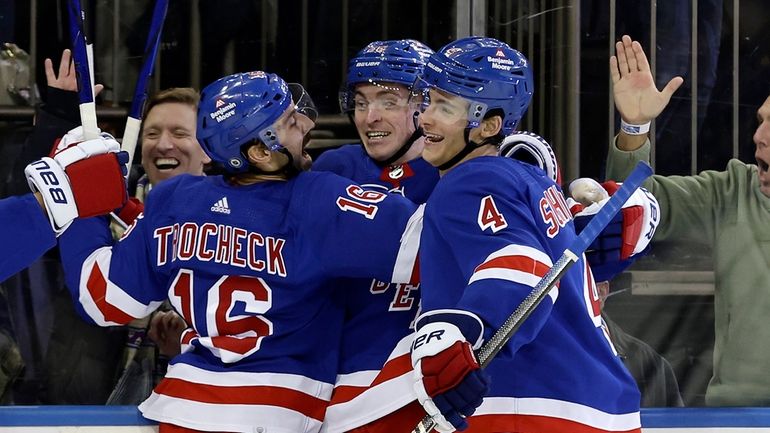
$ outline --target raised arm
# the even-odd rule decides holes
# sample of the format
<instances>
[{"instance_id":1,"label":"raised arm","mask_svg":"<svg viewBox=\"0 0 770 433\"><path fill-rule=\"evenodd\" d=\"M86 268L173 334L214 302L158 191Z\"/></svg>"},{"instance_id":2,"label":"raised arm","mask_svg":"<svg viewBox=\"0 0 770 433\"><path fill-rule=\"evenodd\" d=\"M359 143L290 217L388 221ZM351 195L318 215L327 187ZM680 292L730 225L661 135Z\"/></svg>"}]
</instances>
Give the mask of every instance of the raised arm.
<instances>
[{"instance_id":1,"label":"raised arm","mask_svg":"<svg viewBox=\"0 0 770 433\"><path fill-rule=\"evenodd\" d=\"M631 126L646 126L667 106L673 94L683 83L683 78L678 76L671 79L662 90L658 91L655 84L647 57L639 42L632 40L630 36L623 35L621 41L616 43L616 55L610 57L610 74L612 78L615 105L621 116L622 121ZM647 133L635 135L629 133L622 128L618 135L617 144L618 149L626 151L634 151L643 145L647 138Z\"/></svg>"},{"instance_id":2,"label":"raised arm","mask_svg":"<svg viewBox=\"0 0 770 433\"><path fill-rule=\"evenodd\" d=\"M77 92L77 81L70 49L64 49L59 63L58 72L54 70L53 61L49 58L45 59L44 64L47 86L65 91ZM98 95L104 87L102 84L95 84L95 95Z\"/></svg>"}]
</instances>

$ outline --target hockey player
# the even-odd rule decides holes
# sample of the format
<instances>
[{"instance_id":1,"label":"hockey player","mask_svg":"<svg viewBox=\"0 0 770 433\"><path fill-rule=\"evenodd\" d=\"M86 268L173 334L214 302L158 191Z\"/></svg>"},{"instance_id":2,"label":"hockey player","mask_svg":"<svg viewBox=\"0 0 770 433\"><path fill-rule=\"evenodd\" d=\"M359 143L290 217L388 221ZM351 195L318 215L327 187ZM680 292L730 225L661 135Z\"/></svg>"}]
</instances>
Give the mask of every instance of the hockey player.
<instances>
[{"instance_id":1,"label":"hockey player","mask_svg":"<svg viewBox=\"0 0 770 433\"><path fill-rule=\"evenodd\" d=\"M420 157L424 139L416 124L417 111L408 105L411 88L432 50L420 42L409 39L371 42L349 61L346 84L339 97L341 110L350 116L362 141L324 152L313 165L313 171L330 171L351 179L370 190L400 194L418 204L424 203L438 180L438 171ZM414 320L419 310L419 285L390 283L369 278L335 281L336 293L345 309L345 321L340 356L340 365L333 395L323 426L324 432L335 433L349 431L377 419L410 402L415 402L404 413L411 414L393 419L397 424L379 424L382 429L391 431L410 430L424 415L424 411L411 394L411 368L408 359Z\"/></svg>"},{"instance_id":2,"label":"hockey player","mask_svg":"<svg viewBox=\"0 0 770 433\"><path fill-rule=\"evenodd\" d=\"M258 71L224 77L203 89L199 108L197 137L209 157L224 168L226 175L202 177L183 174L161 182L147 197L146 211L114 246L105 222L98 219L77 220L60 241L67 280L80 309L94 323L107 326L147 315L166 297L191 326L182 336L182 353L174 358L166 376L140 408L145 416L160 422L160 431L315 432L320 428L337 368L337 352L342 316L330 298L329 278L373 276L384 281L411 274L412 260L405 260L398 242L416 206L402 197L366 190L334 174L305 172L312 161L302 148L314 122L296 110L286 83L276 75ZM410 264L404 270L394 264L403 262Z\"/></svg>"},{"instance_id":3,"label":"hockey player","mask_svg":"<svg viewBox=\"0 0 770 433\"><path fill-rule=\"evenodd\" d=\"M473 432L640 431L639 391L610 344L602 326L594 281L584 260L578 260L491 363L482 373L473 353L524 299L575 237L571 216L558 186L541 171L526 164L497 156L497 146L517 125L529 103L533 89L532 74L527 60L517 51L495 39L476 37L457 40L430 57L417 88L425 90L419 121L426 137L423 158L440 170L441 178L426 205L420 245L422 313L418 320L411 355L418 398L442 431L467 428Z\"/></svg>"},{"instance_id":4,"label":"hockey player","mask_svg":"<svg viewBox=\"0 0 770 433\"><path fill-rule=\"evenodd\" d=\"M0 283L12 275L28 266L56 244L56 237L46 216L45 207L41 199L30 193L20 196L13 196L0 200L0 226L2 230L0 237L0 244L4 250L0 255Z\"/></svg>"},{"instance_id":5,"label":"hockey player","mask_svg":"<svg viewBox=\"0 0 770 433\"><path fill-rule=\"evenodd\" d=\"M0 225L3 229L0 235L0 243L6 250L0 254L0 282L27 266L55 245L57 236L61 235L69 226L73 219L79 216L91 216L105 214L121 206L127 200L123 176L127 155L119 153L121 147L115 140L109 138L78 143L50 157L43 158L28 165L24 172L34 193L0 199ZM93 187L99 185L98 190Z\"/></svg>"}]
</instances>

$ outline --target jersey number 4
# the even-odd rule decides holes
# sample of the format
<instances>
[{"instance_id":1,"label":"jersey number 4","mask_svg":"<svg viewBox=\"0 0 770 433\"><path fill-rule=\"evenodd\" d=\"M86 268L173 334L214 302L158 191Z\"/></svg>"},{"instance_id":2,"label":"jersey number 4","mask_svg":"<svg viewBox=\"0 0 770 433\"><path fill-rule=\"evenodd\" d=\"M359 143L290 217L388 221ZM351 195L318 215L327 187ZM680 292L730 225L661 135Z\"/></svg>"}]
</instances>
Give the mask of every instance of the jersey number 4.
<instances>
[{"instance_id":1,"label":"jersey number 4","mask_svg":"<svg viewBox=\"0 0 770 433\"><path fill-rule=\"evenodd\" d=\"M196 330L200 335L199 326L205 326L204 337L198 337L200 343L208 348L225 362L234 362L250 355L258 350L263 338L273 333L273 323L264 316L272 306L272 291L263 279L259 278L231 275L222 277L207 290L204 317L197 320L194 301L193 270L181 269L170 289L170 297L172 304L182 315L188 324L194 324Z\"/></svg>"},{"instance_id":2,"label":"jersey number 4","mask_svg":"<svg viewBox=\"0 0 770 433\"><path fill-rule=\"evenodd\" d=\"M494 233L507 227L507 223L503 215L498 209L492 195L488 195L483 197L480 203L477 222L482 231L483 231L489 228Z\"/></svg>"}]
</instances>

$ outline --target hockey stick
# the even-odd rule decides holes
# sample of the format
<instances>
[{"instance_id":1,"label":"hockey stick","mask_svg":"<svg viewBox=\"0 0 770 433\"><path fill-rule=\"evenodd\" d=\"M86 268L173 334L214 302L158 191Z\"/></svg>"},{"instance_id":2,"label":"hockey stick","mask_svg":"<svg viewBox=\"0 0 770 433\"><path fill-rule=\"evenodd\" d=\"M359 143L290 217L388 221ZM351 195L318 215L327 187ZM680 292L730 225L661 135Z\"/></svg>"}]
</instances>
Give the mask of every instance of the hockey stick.
<instances>
[{"instance_id":1,"label":"hockey stick","mask_svg":"<svg viewBox=\"0 0 770 433\"><path fill-rule=\"evenodd\" d=\"M127 171L126 178L130 175L132 163L141 126L142 116L148 94L147 90L153 73L162 34L162 30L168 7L168 0L156 0L146 42L142 65L136 83L133 100L127 117L120 149L128 153ZM152 315L140 319L136 319L129 324L129 335L133 336L135 344L127 348L125 352L124 369L117 385L109 397L109 401L119 401L121 392L125 393L125 389L131 387L129 373L133 362L149 330ZM115 221L126 229L128 225L119 216L113 215Z\"/></svg>"},{"instance_id":2,"label":"hockey stick","mask_svg":"<svg viewBox=\"0 0 770 433\"><path fill-rule=\"evenodd\" d=\"M79 0L68 0L70 32L73 47L72 51L78 83L78 87L80 115L84 138L87 140L98 137L98 129L95 106L92 79L92 74L90 64L88 43L85 32L85 24L84 20L85 16Z\"/></svg>"},{"instance_id":3,"label":"hockey stick","mask_svg":"<svg viewBox=\"0 0 770 433\"><path fill-rule=\"evenodd\" d=\"M150 79L153 73L161 38L162 30L168 7L168 0L156 0L146 43L142 66L137 80L133 99L126 123L122 141L122 150L126 151L129 156L128 163L129 173L131 167L140 129L143 111L148 95L147 91Z\"/></svg>"},{"instance_id":4,"label":"hockey stick","mask_svg":"<svg viewBox=\"0 0 770 433\"><path fill-rule=\"evenodd\" d=\"M633 193L652 173L652 169L647 163L640 161L630 175L591 220L577 238L536 285L530 293L492 336L476 353L481 368L485 368L547 295L551 289L574 263L578 261L588 247L616 214ZM412 433L429 433L436 425L431 416L426 415L413 430Z\"/></svg>"}]
</instances>

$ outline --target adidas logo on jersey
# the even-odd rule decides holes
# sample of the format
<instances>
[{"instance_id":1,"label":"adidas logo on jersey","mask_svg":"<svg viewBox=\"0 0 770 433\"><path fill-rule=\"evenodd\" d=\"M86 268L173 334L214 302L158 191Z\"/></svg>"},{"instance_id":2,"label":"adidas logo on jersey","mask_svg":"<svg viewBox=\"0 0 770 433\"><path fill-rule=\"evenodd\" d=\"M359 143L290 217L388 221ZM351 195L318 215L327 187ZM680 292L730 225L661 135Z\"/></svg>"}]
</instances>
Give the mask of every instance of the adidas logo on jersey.
<instances>
[{"instance_id":1,"label":"adidas logo on jersey","mask_svg":"<svg viewBox=\"0 0 770 433\"><path fill-rule=\"evenodd\" d=\"M214 212L225 214L229 214L232 212L231 211L229 207L227 197L223 197L214 204L210 209Z\"/></svg>"}]
</instances>

